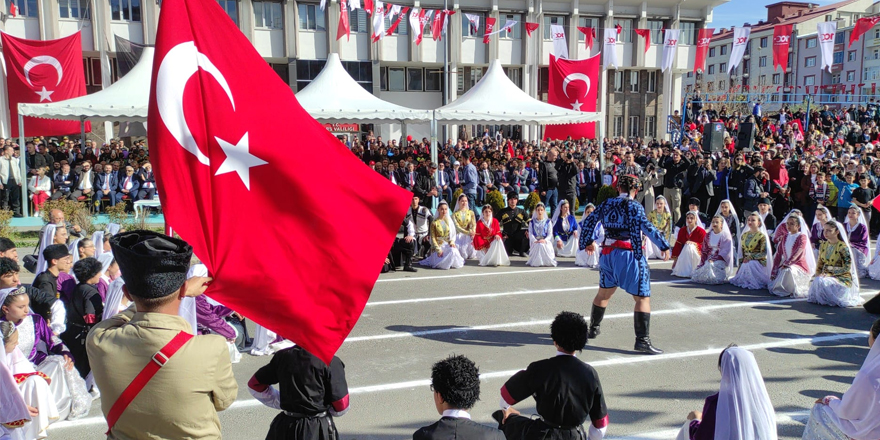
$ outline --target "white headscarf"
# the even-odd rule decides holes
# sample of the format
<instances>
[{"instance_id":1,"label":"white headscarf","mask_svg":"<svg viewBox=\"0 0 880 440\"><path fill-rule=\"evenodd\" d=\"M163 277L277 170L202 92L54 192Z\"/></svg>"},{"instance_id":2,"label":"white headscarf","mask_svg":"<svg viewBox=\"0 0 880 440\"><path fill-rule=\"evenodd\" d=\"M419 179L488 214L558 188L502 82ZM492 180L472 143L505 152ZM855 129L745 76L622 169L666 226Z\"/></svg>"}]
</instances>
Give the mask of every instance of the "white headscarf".
<instances>
[{"instance_id":1,"label":"white headscarf","mask_svg":"<svg viewBox=\"0 0 880 440\"><path fill-rule=\"evenodd\" d=\"M102 265L102 275L106 276L107 271L114 260L113 255L109 253L105 253L97 257L97 259Z\"/></svg>"},{"instance_id":2,"label":"white headscarf","mask_svg":"<svg viewBox=\"0 0 880 440\"><path fill-rule=\"evenodd\" d=\"M35 274L39 274L43 272L47 269L48 265L43 256L43 252L46 247L54 243L54 238L56 227L54 224L48 224L45 229L42 238L41 236L40 247L38 253L38 261Z\"/></svg>"},{"instance_id":3,"label":"white headscarf","mask_svg":"<svg viewBox=\"0 0 880 440\"><path fill-rule=\"evenodd\" d=\"M685 217L687 217L687 215L693 214L695 217L696 221L696 225L704 229L705 231L706 227L705 225L702 221L700 217L699 212L695 211L690 211L686 213ZM687 222L685 218L685 227L687 227Z\"/></svg>"},{"instance_id":4,"label":"white headscarf","mask_svg":"<svg viewBox=\"0 0 880 440\"><path fill-rule=\"evenodd\" d=\"M741 233L742 227L737 213L732 203L729 199L725 199L720 202L719 206L716 211L715 215L722 215L721 208L725 203L729 206L729 211L731 216L733 216L736 229L735 232L737 238L741 237ZM731 231L732 234L734 231ZM726 218L725 221L726 224Z\"/></svg>"},{"instance_id":5,"label":"white headscarf","mask_svg":"<svg viewBox=\"0 0 880 440\"><path fill-rule=\"evenodd\" d=\"M455 212L457 212L461 210L468 210L470 209L469 204L469 202L466 195L462 193L462 196L461 194L456 202ZM464 199L465 205L463 208L460 206L462 199Z\"/></svg>"},{"instance_id":6,"label":"white headscarf","mask_svg":"<svg viewBox=\"0 0 880 440\"><path fill-rule=\"evenodd\" d=\"M532 211L530 227L536 225L536 221L540 221L537 217L537 208L540 206L545 208L544 221L550 222L551 220L547 217L545 204L543 202L539 202ZM547 238L552 238L553 230L552 232L553 224L549 222L548 230L548 234ZM531 235L531 230L530 233Z\"/></svg>"},{"instance_id":7,"label":"white headscarf","mask_svg":"<svg viewBox=\"0 0 880 440\"><path fill-rule=\"evenodd\" d=\"M484 226L491 230L493 224L492 220L494 219L494 214L493 210L490 210L490 214L488 216L484 215L481 215L480 221L483 222ZM483 208L484 208L491 205L484 205Z\"/></svg>"},{"instance_id":8,"label":"white headscarf","mask_svg":"<svg viewBox=\"0 0 880 440\"><path fill-rule=\"evenodd\" d=\"M192 297L185 297L181 302L178 314L190 323L193 330L193 334L197 335L198 333L197 317L196 310L196 298ZM208 277L208 268L203 264L197 264L190 267L187 273L187 279L194 277Z\"/></svg>"},{"instance_id":9,"label":"white headscarf","mask_svg":"<svg viewBox=\"0 0 880 440\"><path fill-rule=\"evenodd\" d=\"M720 215L722 226L722 230L720 234L714 233L714 228L710 227L707 234L706 239L709 240L716 235L720 235L719 246L720 247L721 240L727 240L730 244L730 245L725 255L721 255L726 261L726 271L729 276L735 274L734 253L734 243L729 226L724 218Z\"/></svg>"},{"instance_id":10,"label":"white headscarf","mask_svg":"<svg viewBox=\"0 0 880 440\"><path fill-rule=\"evenodd\" d=\"M110 282L105 298L105 303L102 320L107 320L119 313L120 306L123 296L123 287L125 283L121 277Z\"/></svg>"},{"instance_id":11,"label":"white headscarf","mask_svg":"<svg viewBox=\"0 0 880 440\"><path fill-rule=\"evenodd\" d=\"M80 260L79 252L78 249L78 245L81 240L82 239L76 238L68 247L69 252L72 256L72 263L75 263Z\"/></svg>"},{"instance_id":12,"label":"white headscarf","mask_svg":"<svg viewBox=\"0 0 880 440\"><path fill-rule=\"evenodd\" d=\"M846 248L850 258L850 273L852 281L849 291L849 295L852 297L861 299L860 294L860 285L857 270L857 263L844 226L840 222L834 221L837 230L846 246Z\"/></svg>"},{"instance_id":13,"label":"white headscarf","mask_svg":"<svg viewBox=\"0 0 880 440\"><path fill-rule=\"evenodd\" d=\"M833 217L831 216L830 212L826 207L822 206L818 206L816 212L822 211L825 214L826 218L825 222L832 221ZM814 218L812 224L813 225L814 225L821 222L820 221L817 216L814 216Z\"/></svg>"},{"instance_id":14,"label":"white headscarf","mask_svg":"<svg viewBox=\"0 0 880 440\"><path fill-rule=\"evenodd\" d=\"M441 201L438 205L437 211L439 214L439 208L441 205L445 205L448 207L446 216L437 220L443 220L447 223L447 227L449 231L449 239L450 243L455 243L456 235L456 227L451 215L452 211L446 201Z\"/></svg>"},{"instance_id":15,"label":"white headscarf","mask_svg":"<svg viewBox=\"0 0 880 440\"><path fill-rule=\"evenodd\" d=\"M558 203L556 208L553 213L551 221L551 229L556 225L560 215L562 205L570 205L567 199L563 199ZM569 206L569 215L571 215L571 206Z\"/></svg>"},{"instance_id":16,"label":"white headscarf","mask_svg":"<svg viewBox=\"0 0 880 440\"><path fill-rule=\"evenodd\" d=\"M844 394L841 400L831 400L828 405L835 418L835 425L849 437L859 439L875 439L880 438L880 419L877 415L880 411L880 369L880 342L875 341L851 386Z\"/></svg>"},{"instance_id":17,"label":"white headscarf","mask_svg":"<svg viewBox=\"0 0 880 440\"><path fill-rule=\"evenodd\" d=\"M862 224L869 233L867 246L870 246L870 230L866 221L866 217L864 216L864 212L858 206L852 205L848 210L852 208L857 209L859 213L858 224ZM844 226L844 233L848 236L851 230L849 219L848 212L847 213ZM876 247L880 248L880 246ZM865 255L866 257L869 255Z\"/></svg>"},{"instance_id":18,"label":"white headscarf","mask_svg":"<svg viewBox=\"0 0 880 440\"><path fill-rule=\"evenodd\" d=\"M816 263L815 256L811 249L811 245L809 248L805 250L804 257L807 261L808 271L810 275L814 275L816 270ZM802 215L797 215L798 221L799 219L800 229L798 235L802 234L806 236L808 244L810 240L809 232L810 230L807 226L805 221ZM797 210L792 210L783 218L782 222L778 225L774 234L774 238L781 229L779 228L785 228L786 236L789 234L787 230L787 220L793 214L791 213ZM785 243L784 241L780 245L784 247Z\"/></svg>"},{"instance_id":19,"label":"white headscarf","mask_svg":"<svg viewBox=\"0 0 880 440\"><path fill-rule=\"evenodd\" d=\"M0 337L0 424L6 424L23 420L32 420L26 404L20 390L13 377L10 357L5 350L5 344L2 343L2 337ZM15 350L19 350L16 346Z\"/></svg>"},{"instance_id":20,"label":"white headscarf","mask_svg":"<svg viewBox=\"0 0 880 440\"><path fill-rule=\"evenodd\" d=\"M103 246L104 231L95 231L92 236L92 240L95 246L95 258L100 260L100 256L104 253Z\"/></svg>"},{"instance_id":21,"label":"white headscarf","mask_svg":"<svg viewBox=\"0 0 880 440\"><path fill-rule=\"evenodd\" d=\"M723 352L720 366L722 375L716 412L714 440L774 440L778 439L775 412L766 389L762 375L753 354L747 350L737 347L731 347Z\"/></svg>"},{"instance_id":22,"label":"white headscarf","mask_svg":"<svg viewBox=\"0 0 880 440\"><path fill-rule=\"evenodd\" d=\"M114 235L118 234L121 227L119 224L115 223L110 223L107 225L106 232L108 233Z\"/></svg>"},{"instance_id":23,"label":"white headscarf","mask_svg":"<svg viewBox=\"0 0 880 440\"><path fill-rule=\"evenodd\" d=\"M656 209L656 201L660 199L664 200L664 205L665 211L666 213L671 215L671 212L668 201L664 196L660 195L655 198L655 211Z\"/></svg>"},{"instance_id":24,"label":"white headscarf","mask_svg":"<svg viewBox=\"0 0 880 440\"><path fill-rule=\"evenodd\" d=\"M769 233L766 228L763 217L759 213L755 212L754 214L758 219L760 223L758 230L764 235L765 243L765 251L766 257L765 272L768 279L771 278L773 267L773 253ZM743 258L743 247L741 242L737 249L737 262ZM749 221L747 217L745 221ZM738 240L742 240L741 236Z\"/></svg>"}]
</instances>

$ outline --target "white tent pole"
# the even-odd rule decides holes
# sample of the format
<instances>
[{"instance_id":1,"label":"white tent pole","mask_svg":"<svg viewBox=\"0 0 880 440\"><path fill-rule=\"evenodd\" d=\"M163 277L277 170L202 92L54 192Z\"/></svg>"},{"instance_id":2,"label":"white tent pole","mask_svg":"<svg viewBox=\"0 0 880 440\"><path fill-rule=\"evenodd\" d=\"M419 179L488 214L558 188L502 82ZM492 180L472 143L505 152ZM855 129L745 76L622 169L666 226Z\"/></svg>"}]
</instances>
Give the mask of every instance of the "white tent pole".
<instances>
[{"instance_id":1,"label":"white tent pole","mask_svg":"<svg viewBox=\"0 0 880 440\"><path fill-rule=\"evenodd\" d=\"M85 115L80 117L81 139L81 148L83 152L84 155L85 153L85 131L84 124L86 119Z\"/></svg>"},{"instance_id":2,"label":"white tent pole","mask_svg":"<svg viewBox=\"0 0 880 440\"><path fill-rule=\"evenodd\" d=\"M20 203L23 216L25 217L29 216L29 205L27 201L27 163L27 151L25 147L24 122L24 117L19 106L18 118L19 136L19 143L21 179L21 199Z\"/></svg>"}]
</instances>

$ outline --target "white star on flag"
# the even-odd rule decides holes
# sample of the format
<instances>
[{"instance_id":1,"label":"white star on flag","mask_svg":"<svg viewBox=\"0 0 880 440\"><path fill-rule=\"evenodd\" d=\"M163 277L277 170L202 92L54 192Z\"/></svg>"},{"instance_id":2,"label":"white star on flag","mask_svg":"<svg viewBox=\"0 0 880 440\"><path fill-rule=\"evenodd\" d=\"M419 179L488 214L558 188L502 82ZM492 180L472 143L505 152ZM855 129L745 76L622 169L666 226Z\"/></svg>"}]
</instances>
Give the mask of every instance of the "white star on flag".
<instances>
[{"instance_id":1,"label":"white star on flag","mask_svg":"<svg viewBox=\"0 0 880 440\"><path fill-rule=\"evenodd\" d=\"M215 136L215 138L227 157L217 170L215 176L235 171L249 191L249 183L249 172L250 168L267 164L269 163L249 153L248 133L245 133L241 139L234 145Z\"/></svg>"},{"instance_id":2,"label":"white star on flag","mask_svg":"<svg viewBox=\"0 0 880 440\"><path fill-rule=\"evenodd\" d=\"M48 91L45 86L43 86L41 91L36 91L34 92L40 96L40 102L46 101L47 100L51 102L51 95L55 92L53 91Z\"/></svg>"},{"instance_id":3,"label":"white star on flag","mask_svg":"<svg viewBox=\"0 0 880 440\"><path fill-rule=\"evenodd\" d=\"M574 103L571 103L572 108L577 111L581 111L581 105L582 107L583 103L581 103L576 99Z\"/></svg>"}]
</instances>

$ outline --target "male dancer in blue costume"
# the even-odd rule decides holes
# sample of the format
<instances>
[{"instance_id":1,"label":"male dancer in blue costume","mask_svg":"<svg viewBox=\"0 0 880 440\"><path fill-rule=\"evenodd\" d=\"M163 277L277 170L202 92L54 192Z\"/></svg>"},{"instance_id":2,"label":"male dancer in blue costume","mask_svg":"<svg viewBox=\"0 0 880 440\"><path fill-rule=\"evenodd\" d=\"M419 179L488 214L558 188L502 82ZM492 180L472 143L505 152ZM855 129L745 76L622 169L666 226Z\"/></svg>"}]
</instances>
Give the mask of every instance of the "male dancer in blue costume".
<instances>
[{"instance_id":1,"label":"male dancer in blue costume","mask_svg":"<svg viewBox=\"0 0 880 440\"><path fill-rule=\"evenodd\" d=\"M618 184L621 193L619 197L606 200L588 217L582 222L582 233L579 245L580 249L595 252L594 230L600 221L605 231L605 237L599 262L600 276L600 287L593 302L589 334L589 338L596 338L600 333L600 325L611 297L620 286L635 299L634 317L634 325L636 336L634 351L650 354L660 354L664 352L652 346L649 336L650 324L650 276L648 264L643 254L641 234L643 234L662 250L663 261L668 261L670 254L670 246L663 236L648 220L642 205L634 200L640 188L640 183L637 177L629 175L619 177Z\"/></svg>"}]
</instances>

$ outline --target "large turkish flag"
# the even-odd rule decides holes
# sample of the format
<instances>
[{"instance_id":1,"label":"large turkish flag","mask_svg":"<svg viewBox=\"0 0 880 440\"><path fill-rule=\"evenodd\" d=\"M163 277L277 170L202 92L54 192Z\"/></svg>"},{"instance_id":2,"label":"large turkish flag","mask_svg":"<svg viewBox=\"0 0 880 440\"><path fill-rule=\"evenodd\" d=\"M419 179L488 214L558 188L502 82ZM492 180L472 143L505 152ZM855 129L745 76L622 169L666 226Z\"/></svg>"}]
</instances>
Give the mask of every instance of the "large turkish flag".
<instances>
[{"instance_id":1,"label":"large turkish flag","mask_svg":"<svg viewBox=\"0 0 880 440\"><path fill-rule=\"evenodd\" d=\"M558 59L551 54L549 66L549 81L548 102L554 105L584 112L595 112L597 108L597 102L599 83L600 53L584 60L576 60ZM549 125L545 127L545 140L565 140L570 136L575 140L583 138L590 139L595 138L595 123L587 123L560 125Z\"/></svg>"},{"instance_id":2,"label":"large turkish flag","mask_svg":"<svg viewBox=\"0 0 880 440\"><path fill-rule=\"evenodd\" d=\"M291 340L328 363L359 319L413 195L389 182L358 159L299 105L289 86L283 82L214 0L164 0L158 26L149 110L148 136L157 182L167 222L185 240L189 242L214 279L206 293L239 313Z\"/></svg>"},{"instance_id":3,"label":"large turkish flag","mask_svg":"<svg viewBox=\"0 0 880 440\"><path fill-rule=\"evenodd\" d=\"M18 116L18 103L46 103L60 101L85 95L86 89L80 32L64 38L44 41L20 39L3 32L2 37L3 54L6 66L12 137L19 137ZM67 121L24 117L25 136L50 136L80 133L80 123L76 121ZM86 131L90 131L90 124L86 122Z\"/></svg>"}]
</instances>

